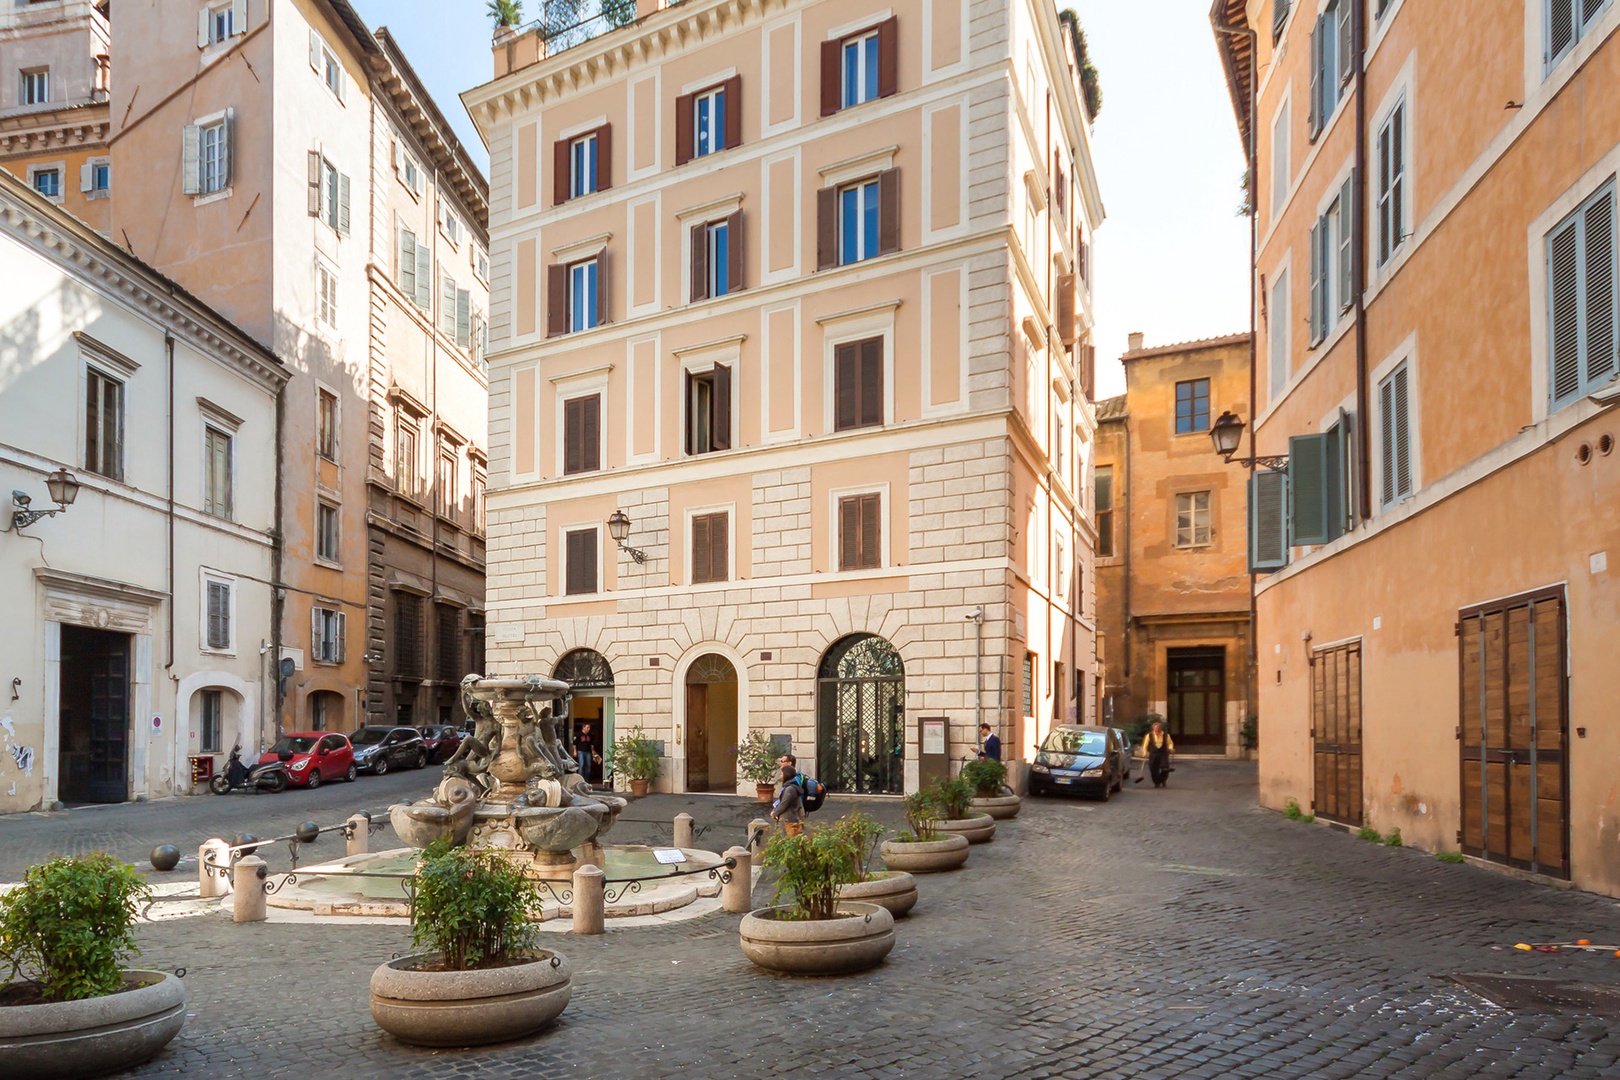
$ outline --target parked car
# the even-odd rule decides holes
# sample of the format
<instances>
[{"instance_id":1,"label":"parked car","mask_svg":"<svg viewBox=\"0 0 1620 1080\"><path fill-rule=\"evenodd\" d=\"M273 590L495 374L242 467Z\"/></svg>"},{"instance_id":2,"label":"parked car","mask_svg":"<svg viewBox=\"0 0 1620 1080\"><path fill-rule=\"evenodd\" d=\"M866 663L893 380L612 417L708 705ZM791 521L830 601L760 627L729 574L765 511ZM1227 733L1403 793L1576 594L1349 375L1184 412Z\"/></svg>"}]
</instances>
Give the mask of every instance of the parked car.
<instances>
[{"instance_id":1,"label":"parked car","mask_svg":"<svg viewBox=\"0 0 1620 1080\"><path fill-rule=\"evenodd\" d=\"M1112 727L1113 732L1117 735L1120 746L1119 754L1121 766L1121 775L1124 780L1128 781L1132 774L1134 763L1134 747L1125 729L1118 727Z\"/></svg>"},{"instance_id":2,"label":"parked car","mask_svg":"<svg viewBox=\"0 0 1620 1080\"><path fill-rule=\"evenodd\" d=\"M1053 728L1041 746L1031 767L1029 786L1032 795L1080 792L1098 797L1105 801L1124 784L1124 776L1120 769L1119 736L1111 727L1061 725Z\"/></svg>"},{"instance_id":3,"label":"parked car","mask_svg":"<svg viewBox=\"0 0 1620 1080\"><path fill-rule=\"evenodd\" d=\"M451 757L460 746L462 735L458 728L447 724L423 725L419 730L428 753L429 763L440 763Z\"/></svg>"},{"instance_id":4,"label":"parked car","mask_svg":"<svg viewBox=\"0 0 1620 1080\"><path fill-rule=\"evenodd\" d=\"M396 767L422 768L427 764L428 754L420 732L412 727L368 727L358 729L352 737L355 764L361 772L370 772L381 775Z\"/></svg>"},{"instance_id":5,"label":"parked car","mask_svg":"<svg viewBox=\"0 0 1620 1080\"><path fill-rule=\"evenodd\" d=\"M317 788L324 782L337 780L352 781L356 778L355 754L348 738L342 734L311 731L286 734L259 758L259 763L263 764L279 760L286 765L290 785Z\"/></svg>"}]
</instances>

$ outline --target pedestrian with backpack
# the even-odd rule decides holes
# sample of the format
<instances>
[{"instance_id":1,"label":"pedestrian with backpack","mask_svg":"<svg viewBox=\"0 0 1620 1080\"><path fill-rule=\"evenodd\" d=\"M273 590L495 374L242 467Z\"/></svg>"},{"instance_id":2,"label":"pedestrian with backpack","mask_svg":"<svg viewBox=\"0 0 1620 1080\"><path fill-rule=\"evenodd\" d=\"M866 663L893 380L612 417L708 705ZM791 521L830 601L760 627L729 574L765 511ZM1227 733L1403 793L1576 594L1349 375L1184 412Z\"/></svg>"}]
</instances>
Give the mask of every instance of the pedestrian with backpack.
<instances>
[{"instance_id":1,"label":"pedestrian with backpack","mask_svg":"<svg viewBox=\"0 0 1620 1080\"><path fill-rule=\"evenodd\" d=\"M792 765L784 764L781 769L781 784L777 791L776 798L770 813L770 818L782 822L786 836L797 836L803 833L806 810L801 787L796 781L797 773Z\"/></svg>"}]
</instances>

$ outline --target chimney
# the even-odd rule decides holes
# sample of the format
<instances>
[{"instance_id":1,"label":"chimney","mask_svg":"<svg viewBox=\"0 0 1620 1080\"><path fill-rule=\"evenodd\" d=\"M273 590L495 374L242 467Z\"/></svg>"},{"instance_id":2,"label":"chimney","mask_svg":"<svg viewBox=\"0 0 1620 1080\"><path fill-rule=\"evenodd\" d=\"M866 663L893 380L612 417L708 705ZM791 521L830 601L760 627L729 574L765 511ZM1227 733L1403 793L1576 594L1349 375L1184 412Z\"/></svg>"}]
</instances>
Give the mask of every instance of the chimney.
<instances>
[{"instance_id":1,"label":"chimney","mask_svg":"<svg viewBox=\"0 0 1620 1080\"><path fill-rule=\"evenodd\" d=\"M1140 351L1143 347L1144 336L1143 332L1131 332L1128 336L1128 352L1135 352Z\"/></svg>"}]
</instances>

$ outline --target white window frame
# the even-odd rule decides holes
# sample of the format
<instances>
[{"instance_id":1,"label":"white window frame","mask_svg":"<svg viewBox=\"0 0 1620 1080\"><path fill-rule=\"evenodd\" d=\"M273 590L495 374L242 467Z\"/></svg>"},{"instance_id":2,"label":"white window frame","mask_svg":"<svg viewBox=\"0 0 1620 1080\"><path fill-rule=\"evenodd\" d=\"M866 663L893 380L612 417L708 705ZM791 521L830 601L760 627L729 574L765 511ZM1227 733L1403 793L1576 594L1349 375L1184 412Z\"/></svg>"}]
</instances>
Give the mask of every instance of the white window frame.
<instances>
[{"instance_id":1,"label":"white window frame","mask_svg":"<svg viewBox=\"0 0 1620 1080\"><path fill-rule=\"evenodd\" d=\"M231 186L230 149L230 118L226 113L221 113L211 117L200 119L196 125L198 133L198 197L205 197L229 192ZM210 133L214 135L214 175L210 177L208 167L210 159L208 152Z\"/></svg>"},{"instance_id":2,"label":"white window frame","mask_svg":"<svg viewBox=\"0 0 1620 1080\"><path fill-rule=\"evenodd\" d=\"M19 72L19 88L18 105L24 107L38 106L51 104L50 85L50 69L48 64L33 68L24 69Z\"/></svg>"},{"instance_id":3,"label":"white window frame","mask_svg":"<svg viewBox=\"0 0 1620 1080\"><path fill-rule=\"evenodd\" d=\"M65 197L65 181L66 165L65 161L35 163L28 167L28 185L35 193L55 204L61 204ZM37 176L53 172L57 178L55 195L48 194L39 190Z\"/></svg>"},{"instance_id":4,"label":"white window frame","mask_svg":"<svg viewBox=\"0 0 1620 1080\"><path fill-rule=\"evenodd\" d=\"M342 509L339 503L325 498L317 497L316 504L314 561L322 566L339 567L343 566L342 553L343 532L342 523ZM335 550L333 554L325 554L322 550L325 540L322 524L324 511L330 511L332 520L335 525L334 546Z\"/></svg>"},{"instance_id":5,"label":"white window frame","mask_svg":"<svg viewBox=\"0 0 1620 1080\"><path fill-rule=\"evenodd\" d=\"M1373 210L1371 237L1374 264L1381 270L1395 261L1411 232L1412 201L1411 180L1411 118L1407 95L1401 92L1386 110L1382 111L1373 129L1372 153L1374 166L1370 194ZM1385 167L1384 134L1393 122L1398 112L1400 116L1400 151L1401 171L1392 181L1388 196L1382 189ZM1383 240L1386 227L1385 200L1393 200L1397 191L1399 198L1399 220L1392 221L1388 227L1393 230L1387 255L1383 251Z\"/></svg>"},{"instance_id":6,"label":"white window frame","mask_svg":"<svg viewBox=\"0 0 1620 1080\"><path fill-rule=\"evenodd\" d=\"M488 252L481 247L474 246L472 261L475 276L479 281L487 286L489 281L489 275L490 269Z\"/></svg>"},{"instance_id":7,"label":"white window frame","mask_svg":"<svg viewBox=\"0 0 1620 1080\"><path fill-rule=\"evenodd\" d=\"M560 571L556 596L560 600L565 602L579 598L602 596L608 592L605 579L604 531L600 522L577 522L559 526L558 539L558 550L561 556L558 560ZM567 538L571 533L593 532L596 537L595 551L596 555L595 590L591 592L569 593L567 589L568 575L568 549Z\"/></svg>"},{"instance_id":8,"label":"white window frame","mask_svg":"<svg viewBox=\"0 0 1620 1080\"><path fill-rule=\"evenodd\" d=\"M846 266L878 257L881 253L882 209L881 180L875 175L837 186L836 214L838 266ZM844 225L845 197L851 190L858 191L856 218L857 222L857 249L863 251L870 247L871 253L849 258L845 246L845 230ZM868 199L875 203L877 210L877 222L878 236L867 237L865 226Z\"/></svg>"},{"instance_id":9,"label":"white window frame","mask_svg":"<svg viewBox=\"0 0 1620 1080\"><path fill-rule=\"evenodd\" d=\"M311 663L327 665L336 665L342 662L336 658L339 654L346 651L342 638L346 633L346 620L340 606L330 606L317 600L312 606L312 622L316 611L323 613L322 623L321 648L317 651L312 649Z\"/></svg>"},{"instance_id":10,"label":"white window frame","mask_svg":"<svg viewBox=\"0 0 1620 1080\"><path fill-rule=\"evenodd\" d=\"M420 499L422 486L419 466L422 446L422 420L404 407L396 407L393 450L395 492L415 502ZM415 460L408 464L408 469L402 469L400 450L401 435L408 431L411 435Z\"/></svg>"},{"instance_id":11,"label":"white window frame","mask_svg":"<svg viewBox=\"0 0 1620 1080\"><path fill-rule=\"evenodd\" d=\"M338 330L340 279L336 266L318 254L315 261L316 318L318 323L334 331Z\"/></svg>"},{"instance_id":12,"label":"white window frame","mask_svg":"<svg viewBox=\"0 0 1620 1080\"><path fill-rule=\"evenodd\" d=\"M599 421L598 470L569 475L583 476L608 469L609 425L609 376L613 368L609 366L568 376L559 376L552 380L555 393L555 418L554 475L562 478L565 452L565 406L568 401L591 396L600 396Z\"/></svg>"},{"instance_id":13,"label":"white window frame","mask_svg":"<svg viewBox=\"0 0 1620 1080\"><path fill-rule=\"evenodd\" d=\"M200 594L199 599L199 652L222 656L235 656L237 645L238 578L232 575L202 567L199 571ZM211 646L208 636L209 614L209 588L211 584L223 585L228 591L227 606L227 642L223 647Z\"/></svg>"},{"instance_id":14,"label":"white window frame","mask_svg":"<svg viewBox=\"0 0 1620 1080\"><path fill-rule=\"evenodd\" d=\"M198 47L205 49L216 47L246 32L246 0L222 0L207 5L201 10ZM239 20L238 13L242 16Z\"/></svg>"},{"instance_id":15,"label":"white window frame","mask_svg":"<svg viewBox=\"0 0 1620 1080\"><path fill-rule=\"evenodd\" d=\"M1582 42L1592 36L1594 28L1614 6L1606 0L1584 22L1581 16L1582 0L1539 0L1541 10L1540 23L1543 58L1541 74L1544 80L1570 56L1578 51ZM1551 20L1553 4L1561 4L1570 9L1572 17L1572 30L1570 42L1557 55L1552 54L1552 39Z\"/></svg>"},{"instance_id":16,"label":"white window frame","mask_svg":"<svg viewBox=\"0 0 1620 1080\"><path fill-rule=\"evenodd\" d=\"M237 485L236 466L236 429L217 421L211 413L205 410L201 436L202 440L202 497L200 503L204 513L221 520L235 521L235 497ZM227 502L227 512L223 514L213 514L206 510L210 494L208 489L210 474L208 444L210 431L228 440L227 455L227 483L229 487Z\"/></svg>"},{"instance_id":17,"label":"white window frame","mask_svg":"<svg viewBox=\"0 0 1620 1080\"><path fill-rule=\"evenodd\" d=\"M839 93L840 109L848 108L874 100L881 96L881 45L876 44L880 29L875 26L868 30L843 37L839 42ZM857 97L853 100L848 100L848 51L851 46L857 46L856 52L858 73L857 84ZM871 96L859 96L865 93L869 65L877 65ZM866 46L868 42L873 42L871 49Z\"/></svg>"},{"instance_id":18,"label":"white window frame","mask_svg":"<svg viewBox=\"0 0 1620 1080\"><path fill-rule=\"evenodd\" d=\"M574 199L600 191L598 131L593 129L569 139L569 198ZM582 174L582 168L588 165L590 175L588 188ZM581 149L585 154L581 160Z\"/></svg>"},{"instance_id":19,"label":"white window frame","mask_svg":"<svg viewBox=\"0 0 1620 1080\"><path fill-rule=\"evenodd\" d=\"M735 585L737 581L736 566L737 510L735 501L688 507L684 510L683 545L682 552L685 574L686 588L721 588ZM691 561L693 542L693 526L695 516L725 512L727 516L727 559L726 578L722 581L697 583L693 579L693 568Z\"/></svg>"},{"instance_id":20,"label":"white window frame","mask_svg":"<svg viewBox=\"0 0 1620 1080\"><path fill-rule=\"evenodd\" d=\"M1372 370L1369 380L1370 393L1369 458L1374 507L1377 513L1388 513L1415 499L1422 488L1421 418L1418 352L1416 334L1411 334ZM1384 461L1382 433L1383 415L1381 387L1403 364L1406 370L1407 382L1408 460L1411 487L1409 492L1386 503L1382 483Z\"/></svg>"},{"instance_id":21,"label":"white window frame","mask_svg":"<svg viewBox=\"0 0 1620 1080\"><path fill-rule=\"evenodd\" d=\"M899 305L897 300L870 309L823 317L817 320L823 327L823 387L824 431L834 434L836 421L836 353L838 345L880 336L883 340L884 404L883 428L891 428L895 421L895 313ZM854 435L881 430L876 425L849 429L836 434ZM734 377L734 386L740 381Z\"/></svg>"},{"instance_id":22,"label":"white window frame","mask_svg":"<svg viewBox=\"0 0 1620 1080\"><path fill-rule=\"evenodd\" d=\"M1208 489L1175 493L1173 546L1180 550L1207 548L1214 543L1213 491ZM1203 497L1202 513L1204 537L1199 539L1199 509L1197 502L1199 496ZM1184 512L1188 515L1188 540L1183 542L1182 516ZM1183 499L1188 500L1187 510L1183 511L1182 503Z\"/></svg>"},{"instance_id":23,"label":"white window frame","mask_svg":"<svg viewBox=\"0 0 1620 1080\"><path fill-rule=\"evenodd\" d=\"M893 569L891 542L891 519L892 501L889 482L885 481L876 484L868 483L835 488L828 491L829 524L829 543L827 573L839 575L877 575ZM840 570L840 554L841 540L839 524L839 503L842 498L876 493L880 498L880 530L879 549L880 561L878 567L853 570Z\"/></svg>"},{"instance_id":24,"label":"white window frame","mask_svg":"<svg viewBox=\"0 0 1620 1080\"><path fill-rule=\"evenodd\" d=\"M111 172L110 157L106 156L89 157L81 168L81 177L80 190L87 200L110 198L111 192ZM104 171L108 181L104 187L97 184L98 171Z\"/></svg>"},{"instance_id":25,"label":"white window frame","mask_svg":"<svg viewBox=\"0 0 1620 1080\"><path fill-rule=\"evenodd\" d=\"M597 328L603 324L599 321L601 280L599 256L593 255L567 262L566 304L567 304L565 333L575 333ZM596 296L581 309L584 319L583 324L575 321L577 291L581 284L576 278L576 274L586 274L588 282L594 283Z\"/></svg>"},{"instance_id":26,"label":"white window frame","mask_svg":"<svg viewBox=\"0 0 1620 1080\"><path fill-rule=\"evenodd\" d=\"M347 74L336 51L313 26L310 30L310 62L321 83L337 102L342 104L346 97Z\"/></svg>"},{"instance_id":27,"label":"white window frame","mask_svg":"<svg viewBox=\"0 0 1620 1080\"><path fill-rule=\"evenodd\" d=\"M706 156L728 149L725 139L725 111L732 106L725 93L725 86L721 84L709 88L695 95L692 100L693 117L692 152L694 158ZM706 124L703 117L703 106L705 102L709 103L708 119ZM720 104L720 117L716 118L715 103ZM704 149L705 135L709 145Z\"/></svg>"},{"instance_id":28,"label":"white window frame","mask_svg":"<svg viewBox=\"0 0 1620 1080\"><path fill-rule=\"evenodd\" d=\"M324 460L335 462L339 460L342 452L342 433L341 429L342 411L342 398L335 388L317 380L316 405L316 453ZM321 452L320 439L321 420L320 415L322 394L329 396L334 404L332 429L333 453L331 457L327 457Z\"/></svg>"}]
</instances>

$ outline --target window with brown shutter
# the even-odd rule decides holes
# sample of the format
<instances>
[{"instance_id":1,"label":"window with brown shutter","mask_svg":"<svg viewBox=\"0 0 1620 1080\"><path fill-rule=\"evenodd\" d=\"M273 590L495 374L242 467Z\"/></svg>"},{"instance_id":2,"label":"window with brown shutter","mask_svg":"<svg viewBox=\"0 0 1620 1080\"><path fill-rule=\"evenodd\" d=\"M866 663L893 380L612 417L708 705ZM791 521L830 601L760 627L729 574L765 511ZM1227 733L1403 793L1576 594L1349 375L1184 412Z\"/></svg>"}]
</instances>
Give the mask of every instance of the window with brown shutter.
<instances>
[{"instance_id":1,"label":"window with brown shutter","mask_svg":"<svg viewBox=\"0 0 1620 1080\"><path fill-rule=\"evenodd\" d=\"M440 681L452 685L458 683L464 674L461 662L461 642L460 609L448 604L436 604L437 638L437 676Z\"/></svg>"},{"instance_id":2,"label":"window with brown shutter","mask_svg":"<svg viewBox=\"0 0 1620 1080\"><path fill-rule=\"evenodd\" d=\"M564 404L564 449L563 474L568 475L595 471L600 468L600 444L601 398L599 393L566 400Z\"/></svg>"},{"instance_id":3,"label":"window with brown shutter","mask_svg":"<svg viewBox=\"0 0 1620 1080\"><path fill-rule=\"evenodd\" d=\"M546 324L548 337L562 335L568 331L568 266L560 264L546 266Z\"/></svg>"},{"instance_id":4,"label":"window with brown shutter","mask_svg":"<svg viewBox=\"0 0 1620 1080\"><path fill-rule=\"evenodd\" d=\"M838 504L839 554L839 570L877 569L882 566L881 543L881 496L876 493L840 497Z\"/></svg>"},{"instance_id":5,"label":"window with brown shutter","mask_svg":"<svg viewBox=\"0 0 1620 1080\"><path fill-rule=\"evenodd\" d=\"M597 563L597 548L598 534L595 528L565 532L565 595L591 594L598 592Z\"/></svg>"},{"instance_id":6,"label":"window with brown shutter","mask_svg":"<svg viewBox=\"0 0 1620 1080\"><path fill-rule=\"evenodd\" d=\"M423 598L416 594L399 591L394 593L394 639L393 643L394 673L397 678L420 679L423 675L425 663L424 653Z\"/></svg>"},{"instance_id":7,"label":"window with brown shutter","mask_svg":"<svg viewBox=\"0 0 1620 1080\"><path fill-rule=\"evenodd\" d=\"M834 188L823 188L817 194L817 244L818 270L848 264L899 251L901 247L899 169L890 169L876 175Z\"/></svg>"},{"instance_id":8,"label":"window with brown shutter","mask_svg":"<svg viewBox=\"0 0 1620 1080\"><path fill-rule=\"evenodd\" d=\"M900 194L898 169L889 169L879 175L879 231L878 254L883 255L899 251L901 246L900 235Z\"/></svg>"},{"instance_id":9,"label":"window with brown shutter","mask_svg":"<svg viewBox=\"0 0 1620 1080\"><path fill-rule=\"evenodd\" d=\"M693 584L726 581L729 577L729 515L725 512L695 515L692 519L691 581Z\"/></svg>"},{"instance_id":10,"label":"window with brown shutter","mask_svg":"<svg viewBox=\"0 0 1620 1080\"><path fill-rule=\"evenodd\" d=\"M839 188L827 187L817 191L817 270L826 270L838 265L838 208Z\"/></svg>"},{"instance_id":11,"label":"window with brown shutter","mask_svg":"<svg viewBox=\"0 0 1620 1080\"><path fill-rule=\"evenodd\" d=\"M841 343L835 347L834 397L835 403L834 431L881 425L884 421L884 359L882 338L870 338L854 342Z\"/></svg>"},{"instance_id":12,"label":"window with brown shutter","mask_svg":"<svg viewBox=\"0 0 1620 1080\"><path fill-rule=\"evenodd\" d=\"M1076 320L1076 302L1075 277L1071 274L1058 275L1055 283L1057 328L1060 339L1067 344L1072 344L1075 338Z\"/></svg>"},{"instance_id":13,"label":"window with brown shutter","mask_svg":"<svg viewBox=\"0 0 1620 1080\"><path fill-rule=\"evenodd\" d=\"M724 296L742 288L742 214L740 210L723 219L694 225L690 231L690 298L692 302Z\"/></svg>"},{"instance_id":14,"label":"window with brown shutter","mask_svg":"<svg viewBox=\"0 0 1620 1080\"><path fill-rule=\"evenodd\" d=\"M611 124L605 124L597 128L555 142L553 155L554 203L559 205L571 199L609 189L611 185Z\"/></svg>"},{"instance_id":15,"label":"window with brown shutter","mask_svg":"<svg viewBox=\"0 0 1620 1080\"><path fill-rule=\"evenodd\" d=\"M676 166L683 165L695 156L695 106L697 94L683 94L676 98Z\"/></svg>"},{"instance_id":16,"label":"window with brown shutter","mask_svg":"<svg viewBox=\"0 0 1620 1080\"><path fill-rule=\"evenodd\" d=\"M890 96L898 92L898 17L891 17L874 28L868 28L835 40L822 42L821 51L821 116L828 116L840 110L878 98Z\"/></svg>"},{"instance_id":17,"label":"window with brown shutter","mask_svg":"<svg viewBox=\"0 0 1620 1080\"><path fill-rule=\"evenodd\" d=\"M685 449L688 454L701 454L731 448L731 370L729 366L717 364L710 372L686 375L686 406Z\"/></svg>"}]
</instances>

